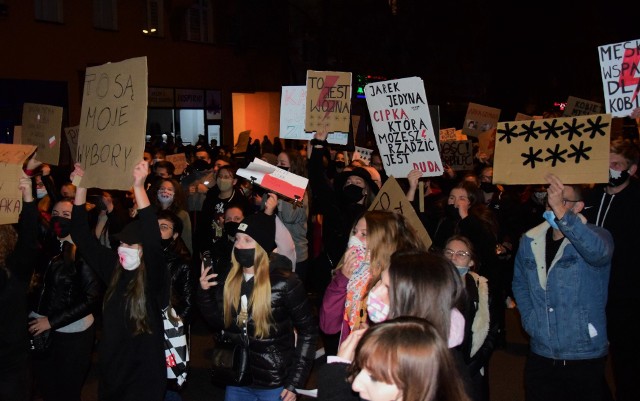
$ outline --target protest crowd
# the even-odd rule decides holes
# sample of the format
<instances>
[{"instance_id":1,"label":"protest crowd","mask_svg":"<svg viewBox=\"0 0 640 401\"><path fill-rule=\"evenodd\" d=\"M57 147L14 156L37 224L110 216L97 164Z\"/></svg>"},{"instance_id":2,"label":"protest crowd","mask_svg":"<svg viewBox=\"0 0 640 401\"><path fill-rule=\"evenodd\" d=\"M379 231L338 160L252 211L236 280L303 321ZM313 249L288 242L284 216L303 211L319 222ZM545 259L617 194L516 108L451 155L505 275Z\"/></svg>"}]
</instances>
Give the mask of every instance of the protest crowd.
<instances>
[{"instance_id":1,"label":"protest crowd","mask_svg":"<svg viewBox=\"0 0 640 401\"><path fill-rule=\"evenodd\" d=\"M82 182L90 173L81 165L52 165L38 161L38 150L24 162L20 178L11 184L20 189L22 205L18 223L0 225L0 300L4 321L0 333L0 352L7 367L0 376L0 400L79 400L97 346L100 400L181 400L181 390L190 383L167 375L162 312L170 310L187 331L196 313L209 325L216 348L225 335L235 342L247 341L248 379L226 383L225 400L295 400L299 389L306 389L317 348L323 347L328 357L317 378L318 400L490 400L489 365L493 352L506 344L505 309L517 307L530 342L524 377L526 400L635 400L634 380L639 372L640 357L633 330L640 322L635 254L640 247L640 203L637 108L610 132L605 182L565 182L562 175L548 170L542 184L502 184L493 177L505 177L494 157L481 151L476 137L469 136L472 163L462 170L443 163L441 174L427 176L419 167L398 178L387 171L390 160L374 141L361 144L361 151L328 142L331 133L319 129L308 141L250 138L245 150L209 142L202 135L196 144L183 143L172 136L146 143L145 153L133 158L130 190L84 187ZM265 181L260 185L245 175L257 160L276 168L285 182L292 176L307 179L302 197L289 197ZM380 208L378 198L390 182L400 186L404 209ZM610 389L605 380L605 365L610 357L616 388ZM180 171L170 158L184 154L185 167ZM543 121L561 116L545 115Z\"/></svg>"}]
</instances>

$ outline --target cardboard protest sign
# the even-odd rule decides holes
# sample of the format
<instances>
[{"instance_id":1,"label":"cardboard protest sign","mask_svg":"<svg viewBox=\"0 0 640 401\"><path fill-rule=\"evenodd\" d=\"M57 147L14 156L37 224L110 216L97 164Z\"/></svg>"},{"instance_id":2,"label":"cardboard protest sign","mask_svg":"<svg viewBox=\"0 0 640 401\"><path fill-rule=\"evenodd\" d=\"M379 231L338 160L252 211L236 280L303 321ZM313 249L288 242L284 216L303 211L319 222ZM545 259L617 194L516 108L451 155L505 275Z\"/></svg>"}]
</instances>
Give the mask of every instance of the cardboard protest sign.
<instances>
[{"instance_id":1,"label":"cardboard protest sign","mask_svg":"<svg viewBox=\"0 0 640 401\"><path fill-rule=\"evenodd\" d=\"M423 81L418 77L410 77L401 79L371 83L365 86L366 99L373 127L374 134L383 163L384 168L388 176L405 177L412 169L419 169L427 176L438 176L443 174L443 169L427 102Z\"/></svg>"},{"instance_id":2,"label":"cardboard protest sign","mask_svg":"<svg viewBox=\"0 0 640 401\"><path fill-rule=\"evenodd\" d=\"M68 127L64 129L64 131L70 151L71 158L75 163L75 158L77 154L78 136L79 130L79 126L72 127Z\"/></svg>"},{"instance_id":3,"label":"cardboard protest sign","mask_svg":"<svg viewBox=\"0 0 640 401\"><path fill-rule=\"evenodd\" d=\"M368 210L377 210L392 211L400 214L404 216L411 227L415 230L427 249L431 247L432 241L428 233L422 224L413 207L406 197L402 189L394 177L389 177L379 191L373 202Z\"/></svg>"},{"instance_id":4,"label":"cardboard protest sign","mask_svg":"<svg viewBox=\"0 0 640 401\"><path fill-rule=\"evenodd\" d=\"M605 111L615 117L624 117L630 115L634 108L640 107L640 99L638 96L640 89L639 64L640 66L640 39L601 46L598 49L605 100Z\"/></svg>"},{"instance_id":5,"label":"cardboard protest sign","mask_svg":"<svg viewBox=\"0 0 640 401\"><path fill-rule=\"evenodd\" d=\"M166 155L165 159L173 164L175 168L174 174L176 175L180 175L188 165L185 153L180 153L176 154Z\"/></svg>"},{"instance_id":6,"label":"cardboard protest sign","mask_svg":"<svg viewBox=\"0 0 640 401\"><path fill-rule=\"evenodd\" d=\"M29 103L25 103L23 108L22 123L22 136L21 143L26 144L36 145L38 149L38 160L48 164L56 165L59 163L61 136L61 128L63 108L55 106Z\"/></svg>"},{"instance_id":7,"label":"cardboard protest sign","mask_svg":"<svg viewBox=\"0 0 640 401\"><path fill-rule=\"evenodd\" d=\"M22 165L28 157L36 151L36 145L0 144L0 224L10 224L17 223L22 206L22 194L19 188L19 181L22 175Z\"/></svg>"},{"instance_id":8,"label":"cardboard protest sign","mask_svg":"<svg viewBox=\"0 0 640 401\"><path fill-rule=\"evenodd\" d=\"M240 132L238 136L238 140L234 148L233 153L236 154L244 153L246 152L249 145L250 139L250 130Z\"/></svg>"},{"instance_id":9,"label":"cardboard protest sign","mask_svg":"<svg viewBox=\"0 0 640 401\"><path fill-rule=\"evenodd\" d=\"M348 72L320 71L307 70L307 76L306 87L307 91L306 102L307 107L306 111L305 126L305 130L309 132L320 130L331 132L349 132L350 124L351 96L352 74Z\"/></svg>"},{"instance_id":10,"label":"cardboard protest sign","mask_svg":"<svg viewBox=\"0 0 640 401\"><path fill-rule=\"evenodd\" d=\"M237 175L245 178L249 180L254 184L258 185L268 190L290 199L298 201L302 201L308 182L307 178L294 174L270 164L256 157L246 168L237 169Z\"/></svg>"},{"instance_id":11,"label":"cardboard protest sign","mask_svg":"<svg viewBox=\"0 0 640 401\"><path fill-rule=\"evenodd\" d=\"M583 99L578 98L573 96L569 96L567 102L566 106L563 112L563 116L575 116L596 114L600 114L604 112L603 104Z\"/></svg>"},{"instance_id":12,"label":"cardboard protest sign","mask_svg":"<svg viewBox=\"0 0 640 401\"><path fill-rule=\"evenodd\" d=\"M515 117L515 121L529 120L533 119L532 116L522 113L520 113L518 112Z\"/></svg>"},{"instance_id":13,"label":"cardboard protest sign","mask_svg":"<svg viewBox=\"0 0 640 401\"><path fill-rule=\"evenodd\" d=\"M497 123L498 123L501 110L499 109L482 105L473 103L469 103L463 129L462 129L465 134L477 137L480 134L496 127Z\"/></svg>"},{"instance_id":14,"label":"cardboard protest sign","mask_svg":"<svg viewBox=\"0 0 640 401\"><path fill-rule=\"evenodd\" d=\"M13 144L22 144L22 126L14 126L13 133Z\"/></svg>"},{"instance_id":15,"label":"cardboard protest sign","mask_svg":"<svg viewBox=\"0 0 640 401\"><path fill-rule=\"evenodd\" d=\"M473 169L473 146L470 140L464 141L444 141L440 142L440 153L443 163L449 166L454 170L458 171L463 170L469 170Z\"/></svg>"},{"instance_id":16,"label":"cardboard protest sign","mask_svg":"<svg viewBox=\"0 0 640 401\"><path fill-rule=\"evenodd\" d=\"M454 128L446 128L440 130L440 140L441 142L446 141L454 141L457 139L456 136L456 129Z\"/></svg>"},{"instance_id":17,"label":"cardboard protest sign","mask_svg":"<svg viewBox=\"0 0 640 401\"><path fill-rule=\"evenodd\" d=\"M280 138L309 141L313 138L315 132L305 132L305 125L306 101L307 86L282 86L282 92L280 114ZM327 143L335 144L346 145L348 140L348 132L330 132L327 138Z\"/></svg>"},{"instance_id":18,"label":"cardboard protest sign","mask_svg":"<svg viewBox=\"0 0 640 401\"><path fill-rule=\"evenodd\" d=\"M486 154L489 159L494 155L496 132L496 127L490 130L482 133L478 136L478 152Z\"/></svg>"},{"instance_id":19,"label":"cardboard protest sign","mask_svg":"<svg viewBox=\"0 0 640 401\"><path fill-rule=\"evenodd\" d=\"M493 183L508 184L546 184L544 177L547 173L555 173L565 184L608 182L609 148L611 121L611 116L607 114L523 121L519 122L502 122L498 124L494 157L494 170Z\"/></svg>"},{"instance_id":20,"label":"cardboard protest sign","mask_svg":"<svg viewBox=\"0 0 640 401\"><path fill-rule=\"evenodd\" d=\"M371 155L373 151L373 150L361 147L355 146L355 150L353 154L352 159L355 160L359 159L364 161L367 165L369 165L371 160Z\"/></svg>"},{"instance_id":21,"label":"cardboard protest sign","mask_svg":"<svg viewBox=\"0 0 640 401\"><path fill-rule=\"evenodd\" d=\"M139 57L86 69L83 96L76 162L81 164L85 172L80 185L86 188L96 187L104 189L129 190L132 184L134 167L142 159L145 143L148 92L147 85L147 57Z\"/></svg>"}]
</instances>

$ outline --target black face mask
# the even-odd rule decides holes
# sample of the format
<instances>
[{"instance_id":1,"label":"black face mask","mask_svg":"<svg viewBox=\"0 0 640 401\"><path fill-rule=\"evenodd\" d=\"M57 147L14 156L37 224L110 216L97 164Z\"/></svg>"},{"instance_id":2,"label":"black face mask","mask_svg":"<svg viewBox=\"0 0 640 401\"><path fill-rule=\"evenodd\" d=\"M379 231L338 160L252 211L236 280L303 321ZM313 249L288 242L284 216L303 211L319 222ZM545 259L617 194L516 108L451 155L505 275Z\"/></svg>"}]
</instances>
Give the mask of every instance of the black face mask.
<instances>
[{"instance_id":1,"label":"black face mask","mask_svg":"<svg viewBox=\"0 0 640 401\"><path fill-rule=\"evenodd\" d=\"M53 216L50 221L50 225L53 231L58 238L62 238L66 237L70 234L71 226L71 220L60 216Z\"/></svg>"},{"instance_id":2,"label":"black face mask","mask_svg":"<svg viewBox=\"0 0 640 401\"><path fill-rule=\"evenodd\" d=\"M228 236L233 237L235 237L236 234L240 223L231 221L229 222L225 222L224 225L224 230Z\"/></svg>"},{"instance_id":3,"label":"black face mask","mask_svg":"<svg viewBox=\"0 0 640 401\"><path fill-rule=\"evenodd\" d=\"M452 204L448 204L445 209L445 213L448 218L455 219L455 220L460 219L460 215L457 208Z\"/></svg>"},{"instance_id":4,"label":"black face mask","mask_svg":"<svg viewBox=\"0 0 640 401\"><path fill-rule=\"evenodd\" d=\"M480 185L481 190L486 193L492 193L497 191L497 189L496 185L486 182L482 182Z\"/></svg>"},{"instance_id":5,"label":"black face mask","mask_svg":"<svg viewBox=\"0 0 640 401\"><path fill-rule=\"evenodd\" d=\"M620 177L616 178L613 178L610 171L609 176L609 180L608 185L611 187L616 187L621 185L625 183L629 177L630 175L628 171L629 170L625 170L620 172Z\"/></svg>"},{"instance_id":6,"label":"black face mask","mask_svg":"<svg viewBox=\"0 0 640 401\"><path fill-rule=\"evenodd\" d=\"M277 167L281 169L283 170L288 171L289 171L290 167L280 166Z\"/></svg>"},{"instance_id":7,"label":"black face mask","mask_svg":"<svg viewBox=\"0 0 640 401\"><path fill-rule=\"evenodd\" d=\"M251 249L239 249L234 247L233 251L236 260L240 265L241 267L246 268L250 267L254 265L255 255L255 248Z\"/></svg>"},{"instance_id":8,"label":"black face mask","mask_svg":"<svg viewBox=\"0 0 640 401\"><path fill-rule=\"evenodd\" d=\"M335 163L335 167L338 169L343 169L345 166L345 162L343 161L336 161Z\"/></svg>"},{"instance_id":9,"label":"black face mask","mask_svg":"<svg viewBox=\"0 0 640 401\"><path fill-rule=\"evenodd\" d=\"M353 184L349 184L343 188L343 192L345 199L348 203L356 203L360 201L364 197L364 193L363 188Z\"/></svg>"},{"instance_id":10,"label":"black face mask","mask_svg":"<svg viewBox=\"0 0 640 401\"><path fill-rule=\"evenodd\" d=\"M161 245L163 249L165 249L170 246L174 239L171 237L167 239L161 239Z\"/></svg>"}]
</instances>

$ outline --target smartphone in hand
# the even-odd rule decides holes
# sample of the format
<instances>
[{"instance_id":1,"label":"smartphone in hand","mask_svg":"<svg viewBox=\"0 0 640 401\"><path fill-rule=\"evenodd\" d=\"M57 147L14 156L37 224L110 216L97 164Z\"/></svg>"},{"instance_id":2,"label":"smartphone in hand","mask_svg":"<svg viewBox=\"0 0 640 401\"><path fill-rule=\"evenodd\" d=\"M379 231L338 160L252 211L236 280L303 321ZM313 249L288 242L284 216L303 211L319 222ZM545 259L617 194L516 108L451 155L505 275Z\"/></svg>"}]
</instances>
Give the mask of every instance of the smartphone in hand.
<instances>
[{"instance_id":1,"label":"smartphone in hand","mask_svg":"<svg viewBox=\"0 0 640 401\"><path fill-rule=\"evenodd\" d=\"M211 255L208 253L202 255L202 261L205 269L209 267L211 267L212 268L209 272L209 273L213 273L213 262Z\"/></svg>"}]
</instances>

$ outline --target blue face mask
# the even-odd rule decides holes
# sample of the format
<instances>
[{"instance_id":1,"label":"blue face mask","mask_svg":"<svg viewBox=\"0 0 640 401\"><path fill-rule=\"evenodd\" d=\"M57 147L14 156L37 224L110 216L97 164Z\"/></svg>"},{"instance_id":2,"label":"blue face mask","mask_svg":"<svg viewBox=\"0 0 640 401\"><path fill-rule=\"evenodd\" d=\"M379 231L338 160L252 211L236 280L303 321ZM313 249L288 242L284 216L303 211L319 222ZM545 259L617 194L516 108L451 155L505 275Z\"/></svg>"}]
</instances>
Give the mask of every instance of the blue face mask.
<instances>
[{"instance_id":1,"label":"blue face mask","mask_svg":"<svg viewBox=\"0 0 640 401\"><path fill-rule=\"evenodd\" d=\"M470 270L470 268L469 267L457 266L456 264L456 267L461 277L467 274Z\"/></svg>"},{"instance_id":2,"label":"blue face mask","mask_svg":"<svg viewBox=\"0 0 640 401\"><path fill-rule=\"evenodd\" d=\"M543 213L543 218L550 224L553 229L559 230L559 227L555 221L556 216L555 215L552 210L548 210Z\"/></svg>"}]
</instances>

